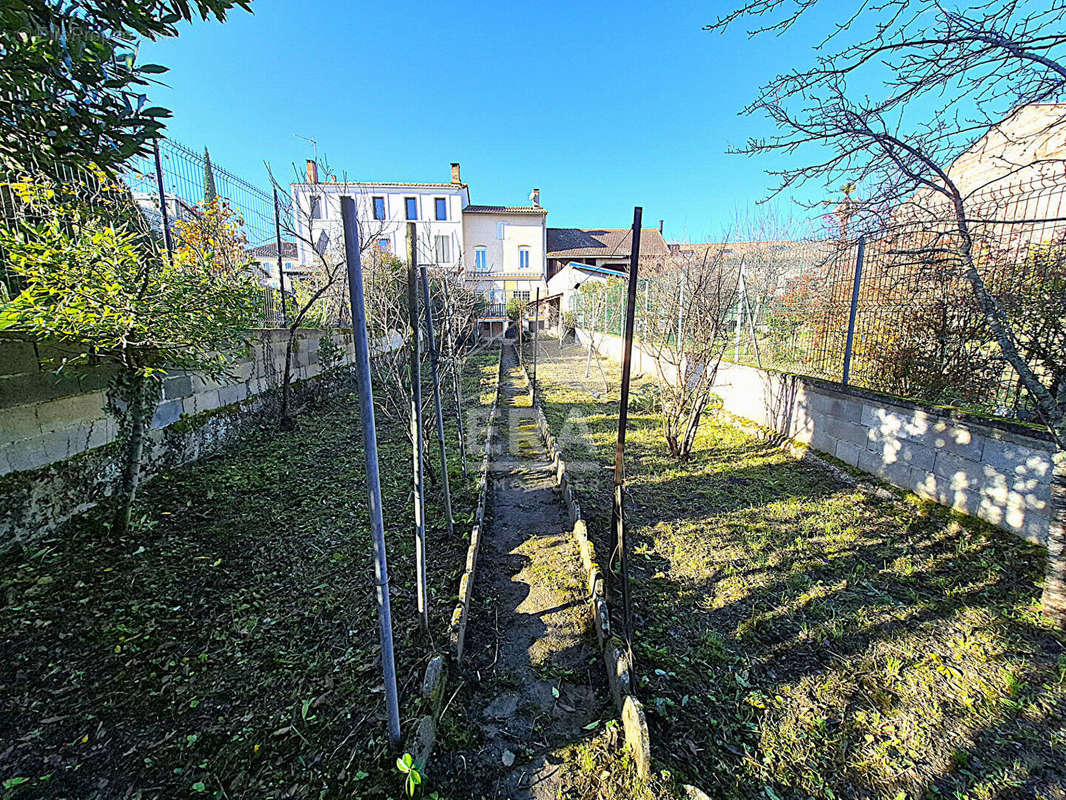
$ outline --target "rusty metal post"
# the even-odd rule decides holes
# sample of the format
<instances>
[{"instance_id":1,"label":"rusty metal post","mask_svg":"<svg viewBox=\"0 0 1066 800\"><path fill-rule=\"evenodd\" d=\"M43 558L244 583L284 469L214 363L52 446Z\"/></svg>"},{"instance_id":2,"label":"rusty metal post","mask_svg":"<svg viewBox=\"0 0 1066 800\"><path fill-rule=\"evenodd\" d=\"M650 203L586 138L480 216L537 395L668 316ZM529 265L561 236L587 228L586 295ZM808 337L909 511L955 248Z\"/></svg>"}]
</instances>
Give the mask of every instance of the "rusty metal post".
<instances>
[{"instance_id":1,"label":"rusty metal post","mask_svg":"<svg viewBox=\"0 0 1066 800\"><path fill-rule=\"evenodd\" d=\"M537 355L539 324L539 310L540 288L536 287L536 297L534 311L533 352L532 387L532 402L535 407L536 401L537 373Z\"/></svg>"},{"instance_id":2,"label":"rusty metal post","mask_svg":"<svg viewBox=\"0 0 1066 800\"><path fill-rule=\"evenodd\" d=\"M624 327L624 344L616 451L614 469L614 499L612 511L612 528L616 541L616 551L618 555L623 608L623 629L627 645L631 650L632 622L632 612L629 581L629 558L624 516L624 456L631 372L632 352L639 258L642 208L635 206L632 233L631 259Z\"/></svg>"}]
</instances>

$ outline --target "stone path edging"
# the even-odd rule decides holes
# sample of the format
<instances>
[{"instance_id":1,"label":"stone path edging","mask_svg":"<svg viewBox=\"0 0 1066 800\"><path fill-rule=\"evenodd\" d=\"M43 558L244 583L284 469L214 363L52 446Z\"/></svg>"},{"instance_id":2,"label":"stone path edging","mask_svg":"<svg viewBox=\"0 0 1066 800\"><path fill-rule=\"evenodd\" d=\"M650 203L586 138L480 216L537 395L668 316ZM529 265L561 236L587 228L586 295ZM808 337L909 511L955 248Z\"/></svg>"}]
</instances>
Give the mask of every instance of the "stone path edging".
<instances>
[{"instance_id":1,"label":"stone path edging","mask_svg":"<svg viewBox=\"0 0 1066 800\"><path fill-rule=\"evenodd\" d=\"M420 718L412 737L408 739L405 751L411 754L414 762L424 768L430 757L435 743L436 727L443 708L443 700L448 677L450 656L457 668L461 666L466 628L485 514L489 486L488 475L491 457L493 453L495 428L503 369L503 354L501 345L495 388L487 425L484 452L478 471L478 504L470 535L464 571L459 583L458 602L453 612L449 628L449 648L445 653L432 656L426 669L421 692L430 712Z\"/></svg>"},{"instance_id":2,"label":"stone path edging","mask_svg":"<svg viewBox=\"0 0 1066 800\"><path fill-rule=\"evenodd\" d=\"M610 689L622 722L625 741L629 746L639 774L644 778L649 777L651 768L650 738L643 707L634 693L633 671L628 651L623 642L611 634L609 611L605 594L605 581L600 571L594 545L588 536L586 523L582 515L574 486L538 398L532 404L536 412L537 428L554 463L556 485L562 496L568 512L574 538L580 552L589 601L589 611L601 651ZM519 361L532 400L532 384L524 362L520 357Z\"/></svg>"}]
</instances>

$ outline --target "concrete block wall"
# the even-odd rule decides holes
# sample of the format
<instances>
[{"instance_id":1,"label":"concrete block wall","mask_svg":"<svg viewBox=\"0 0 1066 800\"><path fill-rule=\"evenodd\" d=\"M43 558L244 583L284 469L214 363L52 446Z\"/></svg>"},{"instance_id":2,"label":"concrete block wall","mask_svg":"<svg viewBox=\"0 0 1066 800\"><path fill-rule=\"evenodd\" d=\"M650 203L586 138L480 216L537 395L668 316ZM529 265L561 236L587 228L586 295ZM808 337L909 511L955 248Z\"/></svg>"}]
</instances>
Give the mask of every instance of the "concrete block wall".
<instances>
[{"instance_id":1,"label":"concrete block wall","mask_svg":"<svg viewBox=\"0 0 1066 800\"><path fill-rule=\"evenodd\" d=\"M1049 434L1028 426L925 405L840 384L722 362L713 391L722 398L725 410L876 476L893 485L969 515L978 517L1035 543L1047 544L1053 445ZM612 336L597 336L597 350L615 360L621 357L622 339ZM636 369L655 370L649 355L641 353L635 362Z\"/></svg>"},{"instance_id":2,"label":"concrete block wall","mask_svg":"<svg viewBox=\"0 0 1066 800\"><path fill-rule=\"evenodd\" d=\"M54 371L55 348L26 340L0 339L0 475L46 466L113 441L116 433L114 420L107 412L107 385L113 371L103 368L77 374ZM164 429L182 418L234 404L278 385L284 370L286 330L263 330L250 333L248 357L233 366L230 378L214 381L192 373L178 372L165 378L161 401L152 422L152 429ZM304 380L318 373L318 344L322 331L300 331L293 363L293 380ZM352 352L350 336L337 336L334 340Z\"/></svg>"},{"instance_id":3,"label":"concrete block wall","mask_svg":"<svg viewBox=\"0 0 1066 800\"><path fill-rule=\"evenodd\" d=\"M110 493L115 477L110 445L116 434L116 422L107 412L107 386L114 370L100 368L56 375L54 358L60 351L40 342L0 338L0 546L13 539L23 540L51 528ZM149 435L150 445L145 457L145 475L192 461L215 451L262 419L283 376L287 330L249 331L247 357L234 365L229 377L216 381L194 373L176 372L165 379ZM298 405L320 371L318 348L323 330L299 331L293 356L294 402ZM351 335L336 334L332 338L345 350L347 362L354 357Z\"/></svg>"}]
</instances>

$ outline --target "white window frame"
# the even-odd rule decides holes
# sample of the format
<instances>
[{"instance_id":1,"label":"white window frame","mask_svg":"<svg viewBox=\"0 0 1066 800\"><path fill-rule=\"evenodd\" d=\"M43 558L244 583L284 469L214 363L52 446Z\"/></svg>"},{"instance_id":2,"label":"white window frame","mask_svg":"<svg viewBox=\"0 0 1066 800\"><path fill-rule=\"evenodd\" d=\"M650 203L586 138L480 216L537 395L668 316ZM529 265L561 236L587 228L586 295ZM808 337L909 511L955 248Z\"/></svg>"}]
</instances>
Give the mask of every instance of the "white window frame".
<instances>
[{"instance_id":1,"label":"white window frame","mask_svg":"<svg viewBox=\"0 0 1066 800\"><path fill-rule=\"evenodd\" d=\"M434 252L437 264L446 264L451 262L450 243L450 237L446 235L436 235L434 241Z\"/></svg>"}]
</instances>

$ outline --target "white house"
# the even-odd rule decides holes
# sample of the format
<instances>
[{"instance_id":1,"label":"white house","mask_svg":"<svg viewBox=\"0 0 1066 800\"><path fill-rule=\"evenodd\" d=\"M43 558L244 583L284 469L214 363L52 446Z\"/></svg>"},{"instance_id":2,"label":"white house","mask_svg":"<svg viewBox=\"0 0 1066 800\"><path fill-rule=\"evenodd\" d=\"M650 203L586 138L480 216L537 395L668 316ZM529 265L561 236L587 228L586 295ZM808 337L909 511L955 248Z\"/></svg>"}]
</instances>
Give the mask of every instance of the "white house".
<instances>
[{"instance_id":1,"label":"white house","mask_svg":"<svg viewBox=\"0 0 1066 800\"><path fill-rule=\"evenodd\" d=\"M263 285L277 290L280 285L278 277L278 253L276 244L272 243L249 249L247 255L253 259L263 274L261 281ZM307 278L311 271L297 261L298 251L296 243L291 241L282 241L282 263L285 276L285 287L288 292L292 291L292 281Z\"/></svg>"},{"instance_id":2,"label":"white house","mask_svg":"<svg viewBox=\"0 0 1066 800\"><path fill-rule=\"evenodd\" d=\"M546 210L539 206L539 190L532 192L533 206L502 206L468 205L463 212L465 277L467 286L487 299L490 306L482 321L490 335L504 332L507 302L514 298L525 301L534 300L539 289L541 298L547 296L546 275Z\"/></svg>"},{"instance_id":3,"label":"white house","mask_svg":"<svg viewBox=\"0 0 1066 800\"><path fill-rule=\"evenodd\" d=\"M305 270L317 262L316 250L321 253L334 248L334 258L342 256L336 249L343 246L340 197L354 197L361 237L406 261L407 253L407 222L416 223L418 263L446 269L462 274L467 287L483 295L490 305L482 320L482 331L494 335L504 332L507 302L513 298L532 300L538 288L546 295L547 212L539 205L539 189L531 192L529 206L471 205L469 187L462 182L459 163L452 163L449 183L319 181L316 162L307 161L307 182L292 185L294 225L298 233L295 260Z\"/></svg>"},{"instance_id":4,"label":"white house","mask_svg":"<svg viewBox=\"0 0 1066 800\"><path fill-rule=\"evenodd\" d=\"M469 204L469 189L461 180L459 163L451 164L451 180L447 183L377 182L319 182L316 162L308 160L307 165L307 182L292 185L294 224L298 233L298 262L306 266L313 265L317 259L312 247L320 252L343 246L340 197L354 196L361 237L371 239L383 250L406 259L407 241L406 227L408 222L416 223L419 262L456 270L460 268L463 251L463 207Z\"/></svg>"},{"instance_id":5,"label":"white house","mask_svg":"<svg viewBox=\"0 0 1066 800\"><path fill-rule=\"evenodd\" d=\"M553 305L557 302L557 308L563 312L576 310L577 306L576 298L580 293L580 289L583 284L590 281L594 283L606 283L609 279L624 280L626 276L614 269L594 266L573 262L569 262L558 270L547 282L547 295L553 299Z\"/></svg>"}]
</instances>

